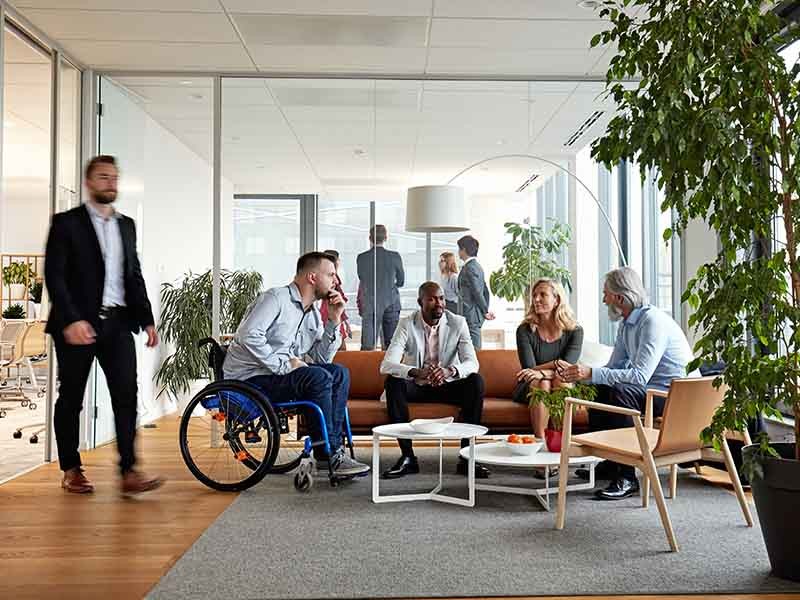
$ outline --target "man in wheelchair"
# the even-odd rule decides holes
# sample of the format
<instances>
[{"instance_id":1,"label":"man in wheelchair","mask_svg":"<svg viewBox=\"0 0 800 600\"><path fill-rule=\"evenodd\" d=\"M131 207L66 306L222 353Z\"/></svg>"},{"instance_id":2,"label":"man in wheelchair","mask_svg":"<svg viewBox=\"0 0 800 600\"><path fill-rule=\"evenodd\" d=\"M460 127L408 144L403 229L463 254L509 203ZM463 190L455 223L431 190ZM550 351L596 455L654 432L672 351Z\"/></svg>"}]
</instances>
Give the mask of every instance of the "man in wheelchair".
<instances>
[{"instance_id":1,"label":"man in wheelchair","mask_svg":"<svg viewBox=\"0 0 800 600\"><path fill-rule=\"evenodd\" d=\"M342 296L334 290L336 277L335 258L320 252L310 252L298 258L295 279L289 285L273 288L263 293L249 306L229 348L223 366L225 378L243 380L260 387L273 402L304 400L316 403L324 414L330 448L330 457L325 451L321 424L314 418L307 419L318 469L328 471L329 464L335 476L353 476L368 472L370 467L351 458L342 445L342 432L350 383L349 370L331 362L341 344L340 324L345 305ZM328 321L323 323L320 312L314 304L318 299L328 303Z\"/></svg>"}]
</instances>

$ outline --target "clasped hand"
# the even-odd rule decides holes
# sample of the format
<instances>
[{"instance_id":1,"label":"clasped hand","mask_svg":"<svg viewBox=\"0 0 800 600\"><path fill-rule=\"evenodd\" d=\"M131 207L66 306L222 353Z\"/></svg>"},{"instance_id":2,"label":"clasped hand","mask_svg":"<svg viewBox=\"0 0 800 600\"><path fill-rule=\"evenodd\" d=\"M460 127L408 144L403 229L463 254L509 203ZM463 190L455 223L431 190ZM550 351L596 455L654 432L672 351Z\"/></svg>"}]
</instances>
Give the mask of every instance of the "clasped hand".
<instances>
[{"instance_id":1,"label":"clasped hand","mask_svg":"<svg viewBox=\"0 0 800 600\"><path fill-rule=\"evenodd\" d=\"M453 376L453 371L452 367L444 367L440 364L431 365L426 363L422 368L414 369L409 373L414 379L424 382L432 386L437 387L445 383L448 377Z\"/></svg>"}]
</instances>

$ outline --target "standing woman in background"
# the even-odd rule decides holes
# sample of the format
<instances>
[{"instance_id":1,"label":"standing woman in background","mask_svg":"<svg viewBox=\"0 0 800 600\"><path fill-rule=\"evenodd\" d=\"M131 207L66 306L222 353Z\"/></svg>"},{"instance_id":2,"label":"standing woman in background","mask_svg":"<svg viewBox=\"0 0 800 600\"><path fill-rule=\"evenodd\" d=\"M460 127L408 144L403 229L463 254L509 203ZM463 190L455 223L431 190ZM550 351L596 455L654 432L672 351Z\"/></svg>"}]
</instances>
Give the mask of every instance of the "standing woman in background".
<instances>
[{"instance_id":1,"label":"standing woman in background","mask_svg":"<svg viewBox=\"0 0 800 600\"><path fill-rule=\"evenodd\" d=\"M331 256L335 259L336 275L336 280L334 284L334 290L340 294L346 304L348 299L343 290L342 285L342 281L339 275L339 271L341 264L339 251L330 249L332 250L325 250L324 253ZM340 330L342 334L342 343L337 351L346 351L346 339L352 339L352 330L346 312L342 312ZM320 306L320 312L324 323L328 320L328 308L329 304L327 301L323 301Z\"/></svg>"},{"instance_id":2,"label":"standing woman in background","mask_svg":"<svg viewBox=\"0 0 800 600\"><path fill-rule=\"evenodd\" d=\"M451 252L443 252L439 258L440 284L444 292L447 310L458 315L458 269L455 254Z\"/></svg>"}]
</instances>

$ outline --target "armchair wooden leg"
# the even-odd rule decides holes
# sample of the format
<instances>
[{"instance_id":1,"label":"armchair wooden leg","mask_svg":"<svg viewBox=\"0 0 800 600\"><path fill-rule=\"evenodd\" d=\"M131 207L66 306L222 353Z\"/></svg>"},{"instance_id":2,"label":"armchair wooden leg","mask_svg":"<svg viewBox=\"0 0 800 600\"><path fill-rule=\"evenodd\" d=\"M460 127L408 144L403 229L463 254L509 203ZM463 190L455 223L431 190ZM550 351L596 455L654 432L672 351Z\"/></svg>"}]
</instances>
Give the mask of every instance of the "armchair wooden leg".
<instances>
[{"instance_id":1,"label":"armchair wooden leg","mask_svg":"<svg viewBox=\"0 0 800 600\"><path fill-rule=\"evenodd\" d=\"M649 508L650 488L650 480L645 471L642 471L641 486L641 499L643 508Z\"/></svg>"},{"instance_id":2,"label":"armchair wooden leg","mask_svg":"<svg viewBox=\"0 0 800 600\"><path fill-rule=\"evenodd\" d=\"M753 527L753 522L752 517L738 474L727 441L723 438L722 443L722 447L726 468L728 472L741 508L748 527Z\"/></svg>"},{"instance_id":3,"label":"armchair wooden leg","mask_svg":"<svg viewBox=\"0 0 800 600\"><path fill-rule=\"evenodd\" d=\"M701 466L699 461L698 461L694 463L694 465L695 471L698 476L701 476L702 475Z\"/></svg>"},{"instance_id":4,"label":"armchair wooden leg","mask_svg":"<svg viewBox=\"0 0 800 600\"><path fill-rule=\"evenodd\" d=\"M678 465L674 464L670 466L670 499L675 499L677 494L677 485Z\"/></svg>"},{"instance_id":5,"label":"armchair wooden leg","mask_svg":"<svg viewBox=\"0 0 800 600\"><path fill-rule=\"evenodd\" d=\"M569 462L571 438L572 408L571 404L567 404L567 408L562 425L562 436L559 475L559 484L557 504L557 511L555 529L562 530L565 524L567 485L569 470Z\"/></svg>"},{"instance_id":6,"label":"armchair wooden leg","mask_svg":"<svg viewBox=\"0 0 800 600\"><path fill-rule=\"evenodd\" d=\"M655 498L661 519L671 550L677 552L678 548L673 529L668 513L662 488L660 482L656 465L639 417L635 415L633 418L642 457L642 467L650 481L652 485Z\"/></svg>"}]
</instances>

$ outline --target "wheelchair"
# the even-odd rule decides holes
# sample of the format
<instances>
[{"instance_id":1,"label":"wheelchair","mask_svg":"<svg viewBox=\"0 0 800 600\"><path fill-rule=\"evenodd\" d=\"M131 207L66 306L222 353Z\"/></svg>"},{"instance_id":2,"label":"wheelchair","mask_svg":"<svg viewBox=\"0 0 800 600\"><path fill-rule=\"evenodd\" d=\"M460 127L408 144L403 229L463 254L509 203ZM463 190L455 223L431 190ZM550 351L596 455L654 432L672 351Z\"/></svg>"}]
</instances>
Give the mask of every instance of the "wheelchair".
<instances>
[{"instance_id":1,"label":"wheelchair","mask_svg":"<svg viewBox=\"0 0 800 600\"><path fill-rule=\"evenodd\" d=\"M309 401L271 402L265 393L258 387L243 381L224 379L222 368L227 349L221 346L212 338L204 338L198 342L198 348L209 346L208 364L213 374L213 381L190 400L182 415L179 431L180 450L186 466L197 479L210 488L221 491L242 491L258 483L269 473L281 474L295 471L294 486L298 491L307 492L313 487L315 475L312 455L313 445L322 445L330 455L330 441L328 437L325 418L319 406ZM303 436L308 418L316 419L324 439L314 444L309 435ZM343 442L354 458L354 449L348 411L345 411ZM328 478L331 486L335 487L342 481L353 479L353 475L337 476L329 463Z\"/></svg>"}]
</instances>

